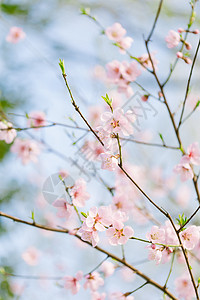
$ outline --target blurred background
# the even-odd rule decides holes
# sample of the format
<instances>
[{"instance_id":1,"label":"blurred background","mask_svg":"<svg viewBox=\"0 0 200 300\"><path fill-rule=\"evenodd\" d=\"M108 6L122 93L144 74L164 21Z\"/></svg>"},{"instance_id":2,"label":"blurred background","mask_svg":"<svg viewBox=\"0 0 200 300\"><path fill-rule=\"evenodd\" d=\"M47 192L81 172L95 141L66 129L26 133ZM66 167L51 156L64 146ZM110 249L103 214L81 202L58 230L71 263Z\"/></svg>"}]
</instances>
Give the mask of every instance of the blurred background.
<instances>
[{"instance_id":1,"label":"blurred background","mask_svg":"<svg viewBox=\"0 0 200 300\"><path fill-rule=\"evenodd\" d=\"M58 63L60 59L64 59L69 82L74 96L83 113L89 118L89 107L105 107L101 97L113 89L97 79L97 66L104 66L113 59L130 61L128 56L120 54L118 49L102 34L102 30L89 18L81 14L80 9L89 7L92 14L105 28L119 21L134 41L130 51L133 56L140 56L145 53L144 36L147 37L155 16L159 1L141 0L82 1L54 0L35 0L15 1L0 1L0 113L7 116L12 123L19 127L26 127L27 123L26 114L32 111L43 111L50 121L85 127L71 105L69 96L62 78ZM114 177L109 172L100 170L94 173L87 169L79 153L85 139L83 131L56 126L50 128L22 131L18 135L23 138L32 138L41 143L42 150L37 163L23 166L15 154L9 152L10 145L0 141L0 210L23 219L30 220L33 212L37 223L68 226L56 219L56 210L43 195L44 185L48 178L50 193L62 195L62 187L55 182L53 178L60 170L66 170L74 180L81 176L86 179L91 197L87 204L85 211L93 205L108 204L111 199L111 195L102 183L101 177L110 188L114 183ZM63 283L55 278L74 274L81 269L85 273L89 272L105 257L95 250L80 243L70 236L46 232L1 218L0 223L0 299L40 300L90 299L89 292L83 289L73 297L68 290L63 289ZM142 181L144 190L155 198L157 202L171 213L174 218L180 213L190 214L196 206L194 190L191 183L186 184L180 183L178 177L173 175L173 168L182 155L177 151L130 143L124 144L124 153L127 153L127 165L135 166L135 170L141 172L146 179ZM166 79L170 69L170 64L175 61L177 49L167 49L165 41L165 37L170 29L176 30L180 27L186 28L191 10L188 0L167 0L164 4L150 47L151 51L155 51L158 62L158 75L162 82ZM134 134L137 139L161 144L159 133L161 133L167 145L177 146L175 136L165 107L151 97L151 104L158 113L152 114L142 121L140 130ZM148 262L147 257L147 250L144 245L133 241L128 243L125 248L128 260L134 265L157 281L163 283L168 273L170 264L155 266L155 262ZM166 86L166 93L171 109L178 117L180 112L179 106L184 97L190 66L180 61L170 81ZM119 269L114 276L107 279L102 290L108 293L116 291L116 285L123 292L130 291L142 284L143 280L131 274L126 275L124 270ZM199 141L199 110L184 125L180 131L186 148L191 142ZM190 112L199 98L199 59L197 61L192 80L192 87L186 112ZM137 81L157 97L159 91L153 77L148 72L144 72ZM12 26L22 27L27 37L18 44L7 43L6 38ZM152 286L147 286L135 293L135 299L146 299L151 292L151 299L162 299L161 293ZM150 221L142 225L133 215L131 222L137 237L143 237L152 225ZM31 247L37 250L35 265L27 264L23 256ZM178 207L178 194L182 188L189 192L184 205ZM158 220L164 224L164 219L145 200L141 199ZM193 30L200 27L200 5L196 4L196 20ZM198 39L194 34L188 38L193 46L191 53L193 57ZM120 256L121 250L107 245L103 237L101 244ZM174 278L182 272L176 267L169 282L172 292ZM168 179L170 187L162 193ZM139 87L133 84L134 92L141 91ZM5 271L10 274L23 275L14 277L5 275ZM49 276L49 280L41 280L42 276ZM197 217L194 222L199 225Z\"/></svg>"}]
</instances>

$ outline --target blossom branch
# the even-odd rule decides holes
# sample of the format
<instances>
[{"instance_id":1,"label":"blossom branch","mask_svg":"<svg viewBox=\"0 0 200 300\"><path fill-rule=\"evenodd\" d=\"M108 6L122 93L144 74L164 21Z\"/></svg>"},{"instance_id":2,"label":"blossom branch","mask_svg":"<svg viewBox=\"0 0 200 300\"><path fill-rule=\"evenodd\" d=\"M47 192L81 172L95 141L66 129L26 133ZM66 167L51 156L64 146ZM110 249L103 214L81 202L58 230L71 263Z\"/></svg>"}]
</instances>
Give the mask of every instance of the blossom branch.
<instances>
[{"instance_id":1,"label":"blossom branch","mask_svg":"<svg viewBox=\"0 0 200 300\"><path fill-rule=\"evenodd\" d=\"M166 294L172 299L174 300L178 300L168 289L150 278L146 275L122 259L111 253L98 246L97 246L93 249L95 249L100 252L105 254L109 257L119 262L123 265L127 267L137 274L138 276L142 277L145 281L154 286ZM0 216L10 219L16 222L21 223L41 229L56 232L62 233L69 234L69 230L65 229L60 229L51 227L44 225L39 224L35 222L31 222L23 220L20 219L0 211ZM82 242L92 246L91 242L81 240L81 238L79 235L75 234L74 236L82 241Z\"/></svg>"}]
</instances>

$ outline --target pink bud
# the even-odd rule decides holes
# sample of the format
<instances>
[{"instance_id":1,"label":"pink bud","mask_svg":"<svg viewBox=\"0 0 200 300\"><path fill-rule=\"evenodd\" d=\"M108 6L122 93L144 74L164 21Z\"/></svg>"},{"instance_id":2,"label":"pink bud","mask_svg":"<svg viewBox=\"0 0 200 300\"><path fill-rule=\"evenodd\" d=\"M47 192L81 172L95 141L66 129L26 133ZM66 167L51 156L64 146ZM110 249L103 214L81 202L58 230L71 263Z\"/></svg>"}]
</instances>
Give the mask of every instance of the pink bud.
<instances>
[{"instance_id":1,"label":"pink bud","mask_svg":"<svg viewBox=\"0 0 200 300\"><path fill-rule=\"evenodd\" d=\"M185 46L187 50L191 50L192 47L190 43L185 42Z\"/></svg>"},{"instance_id":2,"label":"pink bud","mask_svg":"<svg viewBox=\"0 0 200 300\"><path fill-rule=\"evenodd\" d=\"M189 58L185 57L184 59L187 64L191 64L192 62L193 61Z\"/></svg>"},{"instance_id":3,"label":"pink bud","mask_svg":"<svg viewBox=\"0 0 200 300\"><path fill-rule=\"evenodd\" d=\"M199 30L197 29L191 32L194 34L199 34Z\"/></svg>"},{"instance_id":4,"label":"pink bud","mask_svg":"<svg viewBox=\"0 0 200 300\"><path fill-rule=\"evenodd\" d=\"M143 95L141 98L142 101L146 102L148 100L149 96L150 95Z\"/></svg>"},{"instance_id":5,"label":"pink bud","mask_svg":"<svg viewBox=\"0 0 200 300\"><path fill-rule=\"evenodd\" d=\"M154 251L156 249L156 245L155 244L151 244L151 247Z\"/></svg>"},{"instance_id":6,"label":"pink bud","mask_svg":"<svg viewBox=\"0 0 200 300\"><path fill-rule=\"evenodd\" d=\"M181 52L177 52L176 54L178 58L183 58L183 54Z\"/></svg>"},{"instance_id":7,"label":"pink bud","mask_svg":"<svg viewBox=\"0 0 200 300\"><path fill-rule=\"evenodd\" d=\"M182 28L178 28L178 32L181 33L186 31Z\"/></svg>"}]
</instances>

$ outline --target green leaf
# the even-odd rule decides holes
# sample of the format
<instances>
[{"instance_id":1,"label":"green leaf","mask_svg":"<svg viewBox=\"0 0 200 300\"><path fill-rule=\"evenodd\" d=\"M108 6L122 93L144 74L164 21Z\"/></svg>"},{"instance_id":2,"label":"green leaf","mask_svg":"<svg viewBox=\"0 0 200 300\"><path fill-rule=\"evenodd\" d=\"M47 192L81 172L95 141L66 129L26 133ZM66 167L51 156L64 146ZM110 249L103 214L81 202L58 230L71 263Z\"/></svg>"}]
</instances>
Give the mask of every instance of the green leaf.
<instances>
[{"instance_id":1,"label":"green leaf","mask_svg":"<svg viewBox=\"0 0 200 300\"><path fill-rule=\"evenodd\" d=\"M80 10L82 15L90 15L90 8L81 8Z\"/></svg>"},{"instance_id":2,"label":"green leaf","mask_svg":"<svg viewBox=\"0 0 200 300\"><path fill-rule=\"evenodd\" d=\"M164 139L161 133L159 133L159 136L163 144L164 146L165 144Z\"/></svg>"},{"instance_id":3,"label":"green leaf","mask_svg":"<svg viewBox=\"0 0 200 300\"><path fill-rule=\"evenodd\" d=\"M65 69L64 60L59 59L61 60L59 60L59 65L61 69L63 76L65 73Z\"/></svg>"},{"instance_id":4,"label":"green leaf","mask_svg":"<svg viewBox=\"0 0 200 300\"><path fill-rule=\"evenodd\" d=\"M81 216L82 215L86 218L87 218L87 214L83 212L81 212Z\"/></svg>"},{"instance_id":5,"label":"green leaf","mask_svg":"<svg viewBox=\"0 0 200 300\"><path fill-rule=\"evenodd\" d=\"M176 219L177 221L180 226L180 227L184 226L187 221L187 217L184 216L184 212L181 216L179 213L179 218ZM183 229L181 231L185 230L185 228L181 228Z\"/></svg>"},{"instance_id":6,"label":"green leaf","mask_svg":"<svg viewBox=\"0 0 200 300\"><path fill-rule=\"evenodd\" d=\"M200 100L198 100L198 102L196 104L195 108L197 108L200 104Z\"/></svg>"},{"instance_id":7,"label":"green leaf","mask_svg":"<svg viewBox=\"0 0 200 300\"><path fill-rule=\"evenodd\" d=\"M107 104L108 104L111 109L111 111L113 111L112 104L112 99L109 98L108 94L106 94L106 96L107 97L101 96Z\"/></svg>"}]
</instances>

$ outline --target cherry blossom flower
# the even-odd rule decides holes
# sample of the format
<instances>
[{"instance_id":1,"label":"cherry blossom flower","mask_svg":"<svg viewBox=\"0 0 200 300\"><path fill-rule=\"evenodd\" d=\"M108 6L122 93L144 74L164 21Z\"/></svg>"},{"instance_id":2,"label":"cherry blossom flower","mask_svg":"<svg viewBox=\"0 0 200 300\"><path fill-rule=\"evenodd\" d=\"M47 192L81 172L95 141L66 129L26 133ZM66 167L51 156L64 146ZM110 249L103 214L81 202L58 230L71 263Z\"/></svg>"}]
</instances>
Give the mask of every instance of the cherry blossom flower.
<instances>
[{"instance_id":1,"label":"cherry blossom flower","mask_svg":"<svg viewBox=\"0 0 200 300\"><path fill-rule=\"evenodd\" d=\"M108 207L102 206L98 208L97 207L93 207L89 210L89 214L85 220L85 224L90 228L94 227L97 231L104 231L107 229L104 227L107 227L111 225L110 210Z\"/></svg>"},{"instance_id":2,"label":"cherry blossom flower","mask_svg":"<svg viewBox=\"0 0 200 300\"><path fill-rule=\"evenodd\" d=\"M181 181L184 181L193 179L194 175L192 170L189 164L184 162L180 162L179 164L174 167L174 171L175 173L179 173L181 177Z\"/></svg>"},{"instance_id":3,"label":"cherry blossom flower","mask_svg":"<svg viewBox=\"0 0 200 300\"><path fill-rule=\"evenodd\" d=\"M84 223L81 228L78 231L78 232L81 236L81 238L83 241L87 241L91 243L92 243L93 248L94 247L96 247L99 241L99 238L97 230L93 227L91 228L87 227Z\"/></svg>"},{"instance_id":4,"label":"cherry blossom flower","mask_svg":"<svg viewBox=\"0 0 200 300\"><path fill-rule=\"evenodd\" d=\"M90 197L89 193L86 192L86 183L84 179L82 178L81 178L77 180L74 185L71 189L70 192L70 196L71 194L73 204L78 207L84 207L85 205L85 201L89 199Z\"/></svg>"},{"instance_id":5,"label":"cherry blossom flower","mask_svg":"<svg viewBox=\"0 0 200 300\"><path fill-rule=\"evenodd\" d=\"M159 226L152 226L151 230L150 232L146 234L146 238L153 243L164 243L165 239L165 230L162 228L157 227Z\"/></svg>"},{"instance_id":6,"label":"cherry blossom flower","mask_svg":"<svg viewBox=\"0 0 200 300\"><path fill-rule=\"evenodd\" d=\"M187 150L187 154L182 157L181 162L190 163L196 165L200 165L200 150L198 142L194 142L194 143L188 146Z\"/></svg>"},{"instance_id":7,"label":"cherry blossom flower","mask_svg":"<svg viewBox=\"0 0 200 300\"><path fill-rule=\"evenodd\" d=\"M101 162L102 160L101 168L106 170L113 171L115 170L118 164L118 160L117 160L116 156L115 156L110 152L104 152L106 153L101 153L100 156Z\"/></svg>"},{"instance_id":8,"label":"cherry blossom flower","mask_svg":"<svg viewBox=\"0 0 200 300\"><path fill-rule=\"evenodd\" d=\"M116 42L120 42L122 38L123 38L126 33L126 30L121 26L122 25L118 23L114 23L113 25L107 28L106 27L105 33L110 40L112 40Z\"/></svg>"},{"instance_id":9,"label":"cherry blossom flower","mask_svg":"<svg viewBox=\"0 0 200 300\"><path fill-rule=\"evenodd\" d=\"M69 276L67 276L63 278L64 280L64 286L66 289L70 289L70 290L73 295L77 294L80 289L81 286L79 282L83 277L83 273L82 271L78 271L75 277Z\"/></svg>"},{"instance_id":10,"label":"cherry blossom flower","mask_svg":"<svg viewBox=\"0 0 200 300\"><path fill-rule=\"evenodd\" d=\"M113 245L121 245L125 244L128 240L128 239L134 235L134 230L129 226L125 226L124 228L124 224L122 222L118 221L114 221L113 224L113 226L108 228L106 232L106 234L109 239L110 244Z\"/></svg>"},{"instance_id":11,"label":"cherry blossom flower","mask_svg":"<svg viewBox=\"0 0 200 300\"><path fill-rule=\"evenodd\" d=\"M105 300L106 298L106 294L105 293L101 293L101 294L97 292L92 292L91 296L92 296L91 300Z\"/></svg>"},{"instance_id":12,"label":"cherry blossom flower","mask_svg":"<svg viewBox=\"0 0 200 300\"><path fill-rule=\"evenodd\" d=\"M118 83L119 80L121 75L121 69L122 65L120 61L115 60L111 62L110 62L106 65L107 75L109 79L110 79L112 83Z\"/></svg>"},{"instance_id":13,"label":"cherry blossom flower","mask_svg":"<svg viewBox=\"0 0 200 300\"><path fill-rule=\"evenodd\" d=\"M37 158L40 152L39 146L38 145L35 141L31 140L24 139L24 140L17 138L16 138L12 146L11 147L11 152L16 153L17 153L18 157L21 158L23 164L25 165L29 162L31 161L35 163L38 161L38 158Z\"/></svg>"},{"instance_id":14,"label":"cherry blossom flower","mask_svg":"<svg viewBox=\"0 0 200 300\"><path fill-rule=\"evenodd\" d=\"M198 227L193 225L191 226L190 226L186 229L182 231L181 231L180 235L183 246L188 250L192 250L198 244L200 236Z\"/></svg>"},{"instance_id":15,"label":"cherry blossom flower","mask_svg":"<svg viewBox=\"0 0 200 300\"><path fill-rule=\"evenodd\" d=\"M84 289L88 289L88 288L92 291L96 291L100 286L104 285L104 281L103 278L101 278L100 274L97 272L95 271L85 276L86 280L86 282L84 284Z\"/></svg>"},{"instance_id":16,"label":"cherry blossom flower","mask_svg":"<svg viewBox=\"0 0 200 300\"><path fill-rule=\"evenodd\" d=\"M171 29L165 39L168 48L172 48L176 47L179 43L180 41L180 37L179 33L175 32L177 31L172 30Z\"/></svg>"},{"instance_id":17,"label":"cherry blossom flower","mask_svg":"<svg viewBox=\"0 0 200 300\"><path fill-rule=\"evenodd\" d=\"M35 247L31 247L27 249L22 255L22 257L27 264L33 266L37 265L38 264L39 256L40 258L40 253Z\"/></svg>"},{"instance_id":18,"label":"cherry blossom flower","mask_svg":"<svg viewBox=\"0 0 200 300\"><path fill-rule=\"evenodd\" d=\"M120 47L119 51L123 54L125 54L127 49L129 49L131 46L133 42L133 39L130 37L125 37L119 41L118 42L119 47Z\"/></svg>"},{"instance_id":19,"label":"cherry blossom flower","mask_svg":"<svg viewBox=\"0 0 200 300\"><path fill-rule=\"evenodd\" d=\"M103 126L98 126L96 129L98 135L103 142L104 144L104 148L112 152L116 152L118 149L118 143L115 134L109 132L105 130L104 130ZM98 154L104 153L103 152L105 151L101 151L102 152ZM102 148L103 150L103 147Z\"/></svg>"},{"instance_id":20,"label":"cherry blossom flower","mask_svg":"<svg viewBox=\"0 0 200 300\"><path fill-rule=\"evenodd\" d=\"M188 274L183 274L182 276L175 279L175 284L176 290L177 292L179 297L185 300L192 300L192 299L195 295L194 288L191 279Z\"/></svg>"},{"instance_id":21,"label":"cherry blossom flower","mask_svg":"<svg viewBox=\"0 0 200 300\"><path fill-rule=\"evenodd\" d=\"M115 269L115 265L112 263L108 261L104 261L101 266L100 269L103 273L105 277L109 277L110 276L114 273Z\"/></svg>"},{"instance_id":22,"label":"cherry blossom flower","mask_svg":"<svg viewBox=\"0 0 200 300\"><path fill-rule=\"evenodd\" d=\"M128 61L123 61L121 65L121 73L124 79L128 81L128 82L132 82L136 80L138 76L142 75L141 74L141 72L138 68L137 63L136 61L132 61L131 63L126 62Z\"/></svg>"},{"instance_id":23,"label":"cherry blossom flower","mask_svg":"<svg viewBox=\"0 0 200 300\"><path fill-rule=\"evenodd\" d=\"M146 53L141 56L139 57L138 58L140 62L144 68L145 71L145 68L152 69L153 69L152 66L152 64L148 53ZM150 53L150 54L155 70L157 70L157 66L159 62L156 58L156 56L155 58L156 52L154 52Z\"/></svg>"},{"instance_id":24,"label":"cherry blossom flower","mask_svg":"<svg viewBox=\"0 0 200 300\"><path fill-rule=\"evenodd\" d=\"M155 261L157 265L161 262L162 256L162 252L160 248L156 247L156 245L150 245L152 246L147 246L148 250L149 248L148 258L149 260L153 260ZM153 246L155 247L152 247Z\"/></svg>"},{"instance_id":25,"label":"cherry blossom flower","mask_svg":"<svg viewBox=\"0 0 200 300\"><path fill-rule=\"evenodd\" d=\"M17 27L13 26L15 27L11 27L9 33L6 38L6 41L10 43L18 43L18 42L26 37L26 35L22 29L23 28Z\"/></svg>"},{"instance_id":26,"label":"cherry blossom flower","mask_svg":"<svg viewBox=\"0 0 200 300\"><path fill-rule=\"evenodd\" d=\"M81 149L81 151L85 159L89 161L93 161L97 160L100 154L104 152L104 147L96 140L92 140L94 141L85 141ZM100 138L101 139L102 139L100 135L101 134L98 134Z\"/></svg>"},{"instance_id":27,"label":"cherry blossom flower","mask_svg":"<svg viewBox=\"0 0 200 300\"><path fill-rule=\"evenodd\" d=\"M52 204L53 206L58 208L57 215L58 217L63 218L65 217L68 218L71 216L72 212L72 206L65 200L67 199L61 198L60 199L56 199Z\"/></svg>"},{"instance_id":28,"label":"cherry blossom flower","mask_svg":"<svg viewBox=\"0 0 200 300\"><path fill-rule=\"evenodd\" d=\"M174 229L172 226L172 225L168 219L166 222L165 220L165 226L164 224L163 228L165 231L165 244L170 245L179 245L179 241Z\"/></svg>"},{"instance_id":29,"label":"cherry blossom flower","mask_svg":"<svg viewBox=\"0 0 200 300\"><path fill-rule=\"evenodd\" d=\"M38 111L34 111L30 113L29 113L27 122L28 126L32 127L36 127L43 126L46 124L46 117L44 112ZM36 131L39 128L35 128Z\"/></svg>"},{"instance_id":30,"label":"cherry blossom flower","mask_svg":"<svg viewBox=\"0 0 200 300\"><path fill-rule=\"evenodd\" d=\"M134 115L133 111L129 110L126 112L119 108L116 109L112 112L114 113L108 112L106 112L102 114L101 118L103 122L103 124L104 130L115 134L120 133L118 134L122 133L124 136L128 136L132 134L133 132L133 128L132 124L135 120L135 113Z\"/></svg>"},{"instance_id":31,"label":"cherry blossom flower","mask_svg":"<svg viewBox=\"0 0 200 300\"><path fill-rule=\"evenodd\" d=\"M15 138L17 135L17 133L15 129L13 129L13 125L9 122L3 121L5 122L0 121L0 140L3 140L8 144L12 143Z\"/></svg>"},{"instance_id":32,"label":"cherry blossom flower","mask_svg":"<svg viewBox=\"0 0 200 300\"><path fill-rule=\"evenodd\" d=\"M115 42L119 45L120 49L120 51L123 55L125 52L125 50L130 48L132 44L133 40L131 37L124 37L126 33L126 31L119 23L115 23L110 27L108 27L105 31L105 33L109 39Z\"/></svg>"},{"instance_id":33,"label":"cherry blossom flower","mask_svg":"<svg viewBox=\"0 0 200 300\"><path fill-rule=\"evenodd\" d=\"M110 300L134 300L134 297L131 295L126 296L121 292L115 292L110 295Z\"/></svg>"}]
</instances>

